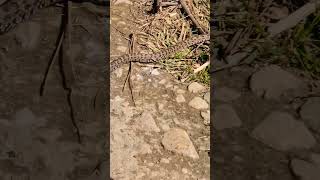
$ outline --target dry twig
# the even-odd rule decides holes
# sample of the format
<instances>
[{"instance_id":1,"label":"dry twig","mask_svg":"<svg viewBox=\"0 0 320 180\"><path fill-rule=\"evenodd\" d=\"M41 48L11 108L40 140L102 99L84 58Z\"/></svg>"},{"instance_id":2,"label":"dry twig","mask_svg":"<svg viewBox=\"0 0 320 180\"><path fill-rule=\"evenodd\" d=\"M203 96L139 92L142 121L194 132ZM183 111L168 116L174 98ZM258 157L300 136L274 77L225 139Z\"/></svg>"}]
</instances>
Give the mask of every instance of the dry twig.
<instances>
[{"instance_id":1,"label":"dry twig","mask_svg":"<svg viewBox=\"0 0 320 180\"><path fill-rule=\"evenodd\" d=\"M202 28L198 21L198 19L197 21L194 15L193 15L188 7L188 6L185 0L180 0L180 3L182 7L187 14L195 25L199 30L202 34L206 34L209 32L206 29Z\"/></svg>"}]
</instances>

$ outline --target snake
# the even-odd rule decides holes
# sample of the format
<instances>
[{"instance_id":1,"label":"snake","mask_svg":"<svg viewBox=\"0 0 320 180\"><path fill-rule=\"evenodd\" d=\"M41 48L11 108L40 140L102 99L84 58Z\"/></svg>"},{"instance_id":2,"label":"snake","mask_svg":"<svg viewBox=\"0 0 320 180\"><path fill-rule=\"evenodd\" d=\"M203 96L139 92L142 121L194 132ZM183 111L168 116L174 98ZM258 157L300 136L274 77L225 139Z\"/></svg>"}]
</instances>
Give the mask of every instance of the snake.
<instances>
[{"instance_id":1,"label":"snake","mask_svg":"<svg viewBox=\"0 0 320 180\"><path fill-rule=\"evenodd\" d=\"M67 0L0 0L0 35L4 34L8 32L14 28L19 24L30 19L39 9L45 8L54 5L58 3L63 3L69 1ZM99 5L108 6L109 4L109 0L73 0L73 2L90 2L94 4Z\"/></svg>"},{"instance_id":2,"label":"snake","mask_svg":"<svg viewBox=\"0 0 320 180\"><path fill-rule=\"evenodd\" d=\"M122 56L111 59L110 70L110 72L113 72L124 64L127 64L131 62L148 63L156 63L163 59L167 58L174 54L183 50L191 46L205 42L210 40L210 34L206 34L202 35L196 35L183 41L179 42L175 45L168 48L162 50L158 52L146 54L137 53L131 54L126 54Z\"/></svg>"},{"instance_id":3,"label":"snake","mask_svg":"<svg viewBox=\"0 0 320 180\"><path fill-rule=\"evenodd\" d=\"M66 2L69 0L0 0L0 35L8 32L13 29L19 24L30 19L38 10L44 8L60 3ZM145 54L138 53L132 54L127 54L116 58L111 60L110 67L110 72L114 71L123 65L132 62L149 63L153 63L158 62L162 59L167 58L174 54L191 46L210 40L210 34L205 34L203 35L198 35L176 44L176 45L160 51L155 53ZM108 6L110 2L109 0L73 0L73 2L90 2L94 4Z\"/></svg>"}]
</instances>

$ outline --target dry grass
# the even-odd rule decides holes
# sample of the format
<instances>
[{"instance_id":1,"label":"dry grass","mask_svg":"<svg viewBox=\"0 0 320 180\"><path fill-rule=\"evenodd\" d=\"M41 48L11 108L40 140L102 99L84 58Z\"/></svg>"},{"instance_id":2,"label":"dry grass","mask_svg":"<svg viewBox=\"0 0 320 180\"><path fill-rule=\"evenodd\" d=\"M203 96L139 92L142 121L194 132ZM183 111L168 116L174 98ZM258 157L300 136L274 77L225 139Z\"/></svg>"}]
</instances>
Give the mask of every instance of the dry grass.
<instances>
[{"instance_id":1,"label":"dry grass","mask_svg":"<svg viewBox=\"0 0 320 180\"><path fill-rule=\"evenodd\" d=\"M138 39L140 45L145 46L150 51L156 52L176 44L184 40L193 36L198 31L194 27L191 20L184 14L182 9L177 6L170 6L168 7L163 7L161 12L157 13L155 16L151 17L150 16L143 20L139 20L140 28L145 35ZM209 60L209 46L203 44L191 49L191 48L179 53L168 59L163 60L161 64L167 71L179 79L185 81L193 80L205 83L209 83L209 79L208 68L204 70L205 72L194 74L193 70ZM189 6L190 10L197 19L203 28L209 29L210 9L210 0L194 0L192 6ZM150 1L145 1L144 3L140 1L139 4L142 9L151 9L151 5ZM206 78L201 76L207 76ZM197 76L200 76L198 79Z\"/></svg>"},{"instance_id":2,"label":"dry grass","mask_svg":"<svg viewBox=\"0 0 320 180\"><path fill-rule=\"evenodd\" d=\"M213 20L216 24L216 34L223 34L214 38L215 48L219 50L219 55L218 59L223 60L227 59L227 57L249 45L253 45L259 49L260 55L256 58L257 62L261 62L265 64L277 64L283 66L289 66L298 68L307 71L313 78L320 75L319 51L320 47L319 40L319 36L320 18L319 12L312 14L297 26L274 37L276 38L268 39L266 30L269 25L276 22L292 13L307 2L305 1L276 1L278 0L264 1L253 0L245 1L240 0L228 1L219 0L214 6L215 15ZM234 46L229 46L237 33L242 31L243 33L238 38Z\"/></svg>"}]
</instances>

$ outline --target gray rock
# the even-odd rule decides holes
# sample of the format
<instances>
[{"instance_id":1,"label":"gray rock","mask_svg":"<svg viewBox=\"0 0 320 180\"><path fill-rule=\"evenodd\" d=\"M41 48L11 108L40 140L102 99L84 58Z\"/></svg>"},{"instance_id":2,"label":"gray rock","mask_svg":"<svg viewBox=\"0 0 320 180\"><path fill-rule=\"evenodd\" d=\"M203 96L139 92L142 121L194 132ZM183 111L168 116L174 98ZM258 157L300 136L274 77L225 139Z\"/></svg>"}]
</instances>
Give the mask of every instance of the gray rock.
<instances>
[{"instance_id":1,"label":"gray rock","mask_svg":"<svg viewBox=\"0 0 320 180\"><path fill-rule=\"evenodd\" d=\"M143 131L154 132L160 132L160 130L156 123L155 122L155 121L151 113L147 112L143 112L139 119L135 123L138 128Z\"/></svg>"},{"instance_id":2,"label":"gray rock","mask_svg":"<svg viewBox=\"0 0 320 180\"><path fill-rule=\"evenodd\" d=\"M170 160L166 158L161 158L160 163L169 164L170 162Z\"/></svg>"},{"instance_id":3,"label":"gray rock","mask_svg":"<svg viewBox=\"0 0 320 180\"><path fill-rule=\"evenodd\" d=\"M290 167L295 175L299 177L299 179L304 180L319 180L320 174L320 167L314 164L307 161L302 160L298 159L293 159L290 164Z\"/></svg>"},{"instance_id":4,"label":"gray rock","mask_svg":"<svg viewBox=\"0 0 320 180\"><path fill-rule=\"evenodd\" d=\"M151 75L156 76L160 75L160 71L159 73L158 69L154 69L151 71Z\"/></svg>"},{"instance_id":5,"label":"gray rock","mask_svg":"<svg viewBox=\"0 0 320 180\"><path fill-rule=\"evenodd\" d=\"M205 93L203 97L205 101L206 100L209 104L210 102L210 91L206 93Z\"/></svg>"},{"instance_id":6,"label":"gray rock","mask_svg":"<svg viewBox=\"0 0 320 180\"><path fill-rule=\"evenodd\" d=\"M184 94L185 92L185 90L181 89L177 89L176 92L178 94Z\"/></svg>"},{"instance_id":7,"label":"gray rock","mask_svg":"<svg viewBox=\"0 0 320 180\"><path fill-rule=\"evenodd\" d=\"M203 118L204 122L204 125L210 125L210 112L208 109L207 111L203 111L200 113L202 118Z\"/></svg>"},{"instance_id":8,"label":"gray rock","mask_svg":"<svg viewBox=\"0 0 320 180\"><path fill-rule=\"evenodd\" d=\"M264 68L252 75L250 82L250 87L253 92L259 96L261 96L267 99L277 99L281 97L281 96L296 95L300 93L304 90L305 87L303 82L299 79L290 73L281 69L280 67L275 65L272 65Z\"/></svg>"},{"instance_id":9,"label":"gray rock","mask_svg":"<svg viewBox=\"0 0 320 180\"><path fill-rule=\"evenodd\" d=\"M171 129L165 133L163 138L162 141L164 148L170 151L190 157L194 159L199 159L199 156L195 148L186 131L176 128L172 128L174 129Z\"/></svg>"},{"instance_id":10,"label":"gray rock","mask_svg":"<svg viewBox=\"0 0 320 180\"><path fill-rule=\"evenodd\" d=\"M214 93L214 99L215 99L219 101L225 102L229 102L234 100L240 97L241 94L233 89L226 87L220 87L222 88L217 88L215 92Z\"/></svg>"},{"instance_id":11,"label":"gray rock","mask_svg":"<svg viewBox=\"0 0 320 180\"><path fill-rule=\"evenodd\" d=\"M213 115L213 120L212 122L215 129L220 130L226 129L229 128L239 127L243 124L242 123L236 112L233 108L232 106L225 104L223 105L218 105L215 109Z\"/></svg>"},{"instance_id":12,"label":"gray rock","mask_svg":"<svg viewBox=\"0 0 320 180\"><path fill-rule=\"evenodd\" d=\"M320 97L311 97L313 98L309 98L306 103L305 102L301 108L300 113L301 118L305 121L307 125L314 130L320 132Z\"/></svg>"},{"instance_id":13,"label":"gray rock","mask_svg":"<svg viewBox=\"0 0 320 180\"><path fill-rule=\"evenodd\" d=\"M192 82L194 83L191 83L188 87L189 92L193 93L197 93L202 91L205 90L205 87L202 85L196 82Z\"/></svg>"},{"instance_id":14,"label":"gray rock","mask_svg":"<svg viewBox=\"0 0 320 180\"><path fill-rule=\"evenodd\" d=\"M285 112L279 112L275 111L277 112L273 112L269 115L253 130L252 135L254 138L271 147L277 150L286 151L292 149L306 149L310 148L315 145L316 141L313 136L310 132L301 121L298 121L293 117L289 114Z\"/></svg>"},{"instance_id":15,"label":"gray rock","mask_svg":"<svg viewBox=\"0 0 320 180\"><path fill-rule=\"evenodd\" d=\"M182 94L178 94L176 98L176 100L178 103L182 103L186 101L183 95Z\"/></svg>"},{"instance_id":16,"label":"gray rock","mask_svg":"<svg viewBox=\"0 0 320 180\"><path fill-rule=\"evenodd\" d=\"M203 99L199 97L196 97L194 98L190 101L188 105L196 109L207 109L209 106L207 102Z\"/></svg>"}]
</instances>

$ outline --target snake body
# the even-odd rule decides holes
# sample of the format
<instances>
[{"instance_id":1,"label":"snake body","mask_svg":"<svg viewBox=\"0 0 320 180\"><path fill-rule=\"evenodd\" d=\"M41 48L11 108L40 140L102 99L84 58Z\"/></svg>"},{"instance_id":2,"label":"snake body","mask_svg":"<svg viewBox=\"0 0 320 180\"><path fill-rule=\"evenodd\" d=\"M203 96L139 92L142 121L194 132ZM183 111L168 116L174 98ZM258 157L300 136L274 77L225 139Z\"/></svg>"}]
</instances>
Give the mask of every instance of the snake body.
<instances>
[{"instance_id":1,"label":"snake body","mask_svg":"<svg viewBox=\"0 0 320 180\"><path fill-rule=\"evenodd\" d=\"M38 10L55 4L61 2L66 2L69 0L2 0L0 3L0 34L4 34L12 29L18 24L27 20ZM128 64L129 62L152 63L160 61L162 59L167 58L176 53L193 45L201 43L209 40L211 35L207 34L205 35L199 35L181 42L174 46L168 48L156 53L150 54L129 54L113 59L110 66L110 71L112 72L124 64ZM110 1L108 0L72 0L78 2L89 2L100 5L108 6Z\"/></svg>"},{"instance_id":2,"label":"snake body","mask_svg":"<svg viewBox=\"0 0 320 180\"><path fill-rule=\"evenodd\" d=\"M5 33L9 31L14 28L17 24L21 23L29 19L35 13L40 9L43 8L62 2L66 2L69 0L4 0L0 1L0 35ZM98 5L108 6L110 1L108 0L72 0L75 2L90 2L95 4Z\"/></svg>"},{"instance_id":3,"label":"snake body","mask_svg":"<svg viewBox=\"0 0 320 180\"><path fill-rule=\"evenodd\" d=\"M7 0L1 4L0 7L0 34L3 34L9 31L14 28L17 24L24 22L24 21L29 19L35 12L41 8L47 7L56 3L61 2L61 0Z\"/></svg>"},{"instance_id":4,"label":"snake body","mask_svg":"<svg viewBox=\"0 0 320 180\"><path fill-rule=\"evenodd\" d=\"M187 48L193 45L195 45L210 40L210 35L208 34L204 34L206 35L201 35L195 36L182 42L178 43L177 44L173 46L158 52L150 54L138 54L140 53L132 54L127 54L116 58L111 61L110 69L110 73L117 69L124 64L127 64L131 62L150 63L154 63L158 62L163 59L167 58L174 54Z\"/></svg>"}]
</instances>

